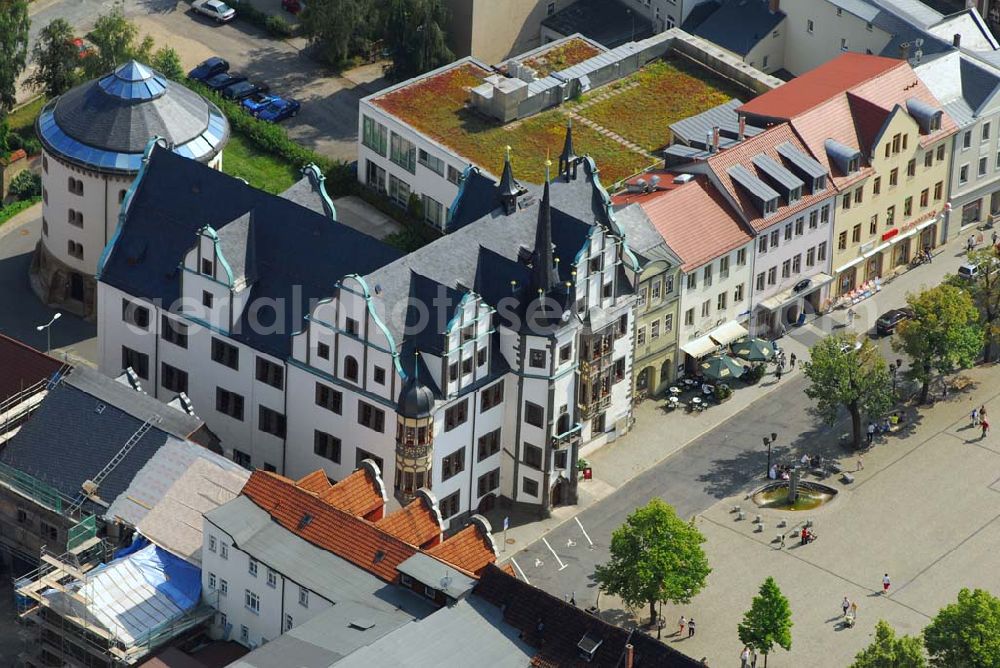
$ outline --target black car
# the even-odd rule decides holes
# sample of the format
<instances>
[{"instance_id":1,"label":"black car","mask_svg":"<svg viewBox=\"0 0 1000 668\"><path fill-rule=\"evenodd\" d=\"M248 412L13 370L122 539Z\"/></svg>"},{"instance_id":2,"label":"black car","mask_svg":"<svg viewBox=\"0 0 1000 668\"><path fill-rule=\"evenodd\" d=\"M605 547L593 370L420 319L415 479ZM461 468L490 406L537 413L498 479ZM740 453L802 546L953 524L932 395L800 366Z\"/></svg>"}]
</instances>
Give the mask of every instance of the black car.
<instances>
[{"instance_id":1,"label":"black car","mask_svg":"<svg viewBox=\"0 0 1000 668\"><path fill-rule=\"evenodd\" d=\"M226 60L219 57L211 57L198 65L187 74L187 78L196 81L203 81L218 74L224 73L228 71L230 66Z\"/></svg>"},{"instance_id":2,"label":"black car","mask_svg":"<svg viewBox=\"0 0 1000 668\"><path fill-rule=\"evenodd\" d=\"M913 311L908 308L891 309L876 320L876 334L879 336L891 335L895 330L899 323L913 317Z\"/></svg>"},{"instance_id":3,"label":"black car","mask_svg":"<svg viewBox=\"0 0 1000 668\"><path fill-rule=\"evenodd\" d=\"M246 76L236 73L227 71L212 76L203 81L211 90L220 91L225 88L232 85L247 80Z\"/></svg>"},{"instance_id":4,"label":"black car","mask_svg":"<svg viewBox=\"0 0 1000 668\"><path fill-rule=\"evenodd\" d=\"M222 89L221 93L224 98L235 101L239 101L257 93L267 93L270 87L265 84L254 83L248 80L244 80L233 84Z\"/></svg>"}]
</instances>

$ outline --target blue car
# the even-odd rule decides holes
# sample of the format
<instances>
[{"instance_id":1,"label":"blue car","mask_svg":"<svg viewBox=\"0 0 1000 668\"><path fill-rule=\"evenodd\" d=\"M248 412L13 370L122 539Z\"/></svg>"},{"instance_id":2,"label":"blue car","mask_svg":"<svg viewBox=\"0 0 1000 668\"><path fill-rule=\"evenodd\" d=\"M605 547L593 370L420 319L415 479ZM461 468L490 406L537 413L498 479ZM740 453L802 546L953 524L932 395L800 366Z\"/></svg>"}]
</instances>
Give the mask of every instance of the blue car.
<instances>
[{"instance_id":1,"label":"blue car","mask_svg":"<svg viewBox=\"0 0 1000 668\"><path fill-rule=\"evenodd\" d=\"M239 101L241 105L251 115L255 116L277 96L270 95L263 92L257 92Z\"/></svg>"},{"instance_id":2,"label":"blue car","mask_svg":"<svg viewBox=\"0 0 1000 668\"><path fill-rule=\"evenodd\" d=\"M291 98L282 98L278 96L273 96L269 102L261 109L256 114L257 117L263 120L274 123L278 122L290 117L296 116L302 104L296 100Z\"/></svg>"},{"instance_id":3,"label":"blue car","mask_svg":"<svg viewBox=\"0 0 1000 668\"><path fill-rule=\"evenodd\" d=\"M211 77L228 71L230 66L227 61L219 57L211 57L198 65L187 74L187 78L196 81L204 81Z\"/></svg>"}]
</instances>

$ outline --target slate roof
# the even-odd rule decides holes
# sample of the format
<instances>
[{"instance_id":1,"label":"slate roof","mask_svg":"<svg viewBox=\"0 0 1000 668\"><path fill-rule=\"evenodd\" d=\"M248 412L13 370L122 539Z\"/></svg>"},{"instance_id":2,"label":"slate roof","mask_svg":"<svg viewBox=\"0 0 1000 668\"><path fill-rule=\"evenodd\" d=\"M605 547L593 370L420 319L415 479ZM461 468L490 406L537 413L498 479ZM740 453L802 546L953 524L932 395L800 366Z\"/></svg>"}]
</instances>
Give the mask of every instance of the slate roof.
<instances>
[{"instance_id":1,"label":"slate roof","mask_svg":"<svg viewBox=\"0 0 1000 668\"><path fill-rule=\"evenodd\" d=\"M785 13L780 10L772 13L769 9L769 0L726 0L713 14L706 19L694 30L694 34L743 57L762 39L766 38L785 19Z\"/></svg>"},{"instance_id":2,"label":"slate roof","mask_svg":"<svg viewBox=\"0 0 1000 668\"><path fill-rule=\"evenodd\" d=\"M584 668L588 666L624 666L625 645L631 643L634 647L634 668L697 668L701 663L639 631L633 632L608 623L580 608L507 574L495 565L489 565L482 573L474 594L502 609L504 621L520 630L525 640L536 649L530 665L545 668ZM592 661L588 663L579 657L578 644L585 634L590 634L602 640ZM537 631L539 621L543 624L542 633Z\"/></svg>"},{"instance_id":3,"label":"slate roof","mask_svg":"<svg viewBox=\"0 0 1000 668\"><path fill-rule=\"evenodd\" d=\"M174 438L185 438L200 427L201 421L85 367L76 367L56 386L0 453L0 462L26 473L52 486L67 498L74 499L80 494L83 482L96 476L151 415L161 416L162 421L149 429L101 484L97 495L109 504L125 491L136 475L161 447ZM87 500L83 507L104 516L104 508Z\"/></svg>"},{"instance_id":4,"label":"slate roof","mask_svg":"<svg viewBox=\"0 0 1000 668\"><path fill-rule=\"evenodd\" d=\"M215 105L179 83L169 81L161 74L135 61L129 61L103 77L76 86L57 98L44 109L37 122L38 135L49 150L72 161L101 169L131 172L138 171L142 154L149 140L155 136L163 137L173 150L184 156L207 162L220 152L228 139L229 123Z\"/></svg>"},{"instance_id":5,"label":"slate roof","mask_svg":"<svg viewBox=\"0 0 1000 668\"><path fill-rule=\"evenodd\" d=\"M682 270L688 272L725 253L747 244L753 238L741 225L739 216L729 205L721 194L703 176L685 184L674 184L668 178L660 190L643 195L625 194L614 197L615 204L638 203L667 245L682 261Z\"/></svg>"},{"instance_id":6,"label":"slate roof","mask_svg":"<svg viewBox=\"0 0 1000 668\"><path fill-rule=\"evenodd\" d=\"M473 167L466 174L455 201L451 208L451 216L448 222L448 231L459 229L486 216L495 210L500 204L500 190L497 183L491 178L483 174L479 168Z\"/></svg>"},{"instance_id":7,"label":"slate roof","mask_svg":"<svg viewBox=\"0 0 1000 668\"><path fill-rule=\"evenodd\" d=\"M603 0L578 0L542 20L542 25L564 36L572 35L578 33L609 48L613 48L631 41L638 41L653 35L653 26L648 18L634 11L630 16L618 3Z\"/></svg>"},{"instance_id":8,"label":"slate roof","mask_svg":"<svg viewBox=\"0 0 1000 668\"><path fill-rule=\"evenodd\" d=\"M229 336L251 347L280 358L289 357L292 332L301 331L310 300L330 297L337 282L348 273L367 273L398 258L402 253L376 240L284 198L251 187L237 179L156 146L131 203L123 226L115 237L100 272L100 280L139 298L161 300L166 305L177 304L180 287L179 265L196 242L196 233L207 224L218 231L253 210L257 279L248 290L249 305ZM258 299L284 304L284 322L275 328L266 318L274 310L266 308L259 310L264 331L249 326L247 316L254 311L251 303Z\"/></svg>"},{"instance_id":9,"label":"slate roof","mask_svg":"<svg viewBox=\"0 0 1000 668\"><path fill-rule=\"evenodd\" d=\"M960 128L970 126L1000 91L1000 76L996 72L981 66L964 54L956 52L933 62L916 68L917 74L930 90L943 104L945 110Z\"/></svg>"},{"instance_id":10,"label":"slate roof","mask_svg":"<svg viewBox=\"0 0 1000 668\"><path fill-rule=\"evenodd\" d=\"M64 366L64 363L10 337L0 334L0 402L43 380L49 379Z\"/></svg>"}]
</instances>

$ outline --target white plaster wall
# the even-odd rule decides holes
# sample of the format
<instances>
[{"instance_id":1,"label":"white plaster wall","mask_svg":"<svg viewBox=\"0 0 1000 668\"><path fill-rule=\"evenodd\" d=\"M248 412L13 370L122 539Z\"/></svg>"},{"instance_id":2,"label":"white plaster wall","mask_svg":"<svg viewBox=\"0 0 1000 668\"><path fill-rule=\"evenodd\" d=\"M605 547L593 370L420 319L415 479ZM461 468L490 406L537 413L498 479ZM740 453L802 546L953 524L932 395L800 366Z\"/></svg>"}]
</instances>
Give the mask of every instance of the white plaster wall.
<instances>
[{"instance_id":1,"label":"white plaster wall","mask_svg":"<svg viewBox=\"0 0 1000 668\"><path fill-rule=\"evenodd\" d=\"M780 7L786 14L785 24L787 32L784 65L792 74L799 75L832 59L842 53L841 39L847 39L847 51L865 53L867 49L878 55L892 37L874 25L869 31L867 22L845 10L841 10L838 17L838 9L833 3L826 0L783 0ZM813 32L807 32L808 20L813 20ZM889 57L899 57L896 53Z\"/></svg>"},{"instance_id":2,"label":"white plaster wall","mask_svg":"<svg viewBox=\"0 0 1000 668\"><path fill-rule=\"evenodd\" d=\"M793 215L776 219L770 226L759 232L754 245L754 271L752 287L754 305L772 296L790 288L803 279L825 271L830 261L829 245L833 226L828 222L823 224L820 212L823 206L829 207L831 221L837 203L832 189L828 188L831 196ZM813 267L806 267L806 253L808 249L826 241L828 250L825 261L816 263ZM797 255L801 256L800 272L795 273L793 265L789 278L782 278L782 265L785 260L790 260ZM776 267L777 279L775 285L767 285L767 274L771 267ZM765 273L765 286L763 291L756 291L756 278L761 272ZM810 213L816 210L818 223L816 230L809 229ZM797 236L794 232L796 221L803 218L803 234ZM768 247L766 252L760 253L760 238L768 235ZM792 224L792 238L786 242L784 232L787 224ZM773 231L778 231L779 242L777 247L770 244Z\"/></svg>"},{"instance_id":3,"label":"white plaster wall","mask_svg":"<svg viewBox=\"0 0 1000 668\"><path fill-rule=\"evenodd\" d=\"M678 346L682 346L689 341L709 333L721 319L723 323L732 320L743 322L748 316L742 314L749 309L752 291L751 276L754 249L752 241L742 247L745 251L747 262L741 266L736 263L738 249L734 249L727 254L730 259L729 277L722 280L719 268L719 259L723 256L711 260L713 281L711 286L706 288L703 281L704 265L698 267L689 272L683 272L678 278L679 302L678 324L679 330ZM721 312L716 309L718 293L727 291L727 308ZM744 284L744 299L740 302L735 302L733 298L736 286ZM687 273L695 273L697 277L697 286L692 290L687 287ZM685 312L693 307L695 317L693 325L685 325ZM711 301L710 312L707 318L701 317L701 305L706 300Z\"/></svg>"}]
</instances>

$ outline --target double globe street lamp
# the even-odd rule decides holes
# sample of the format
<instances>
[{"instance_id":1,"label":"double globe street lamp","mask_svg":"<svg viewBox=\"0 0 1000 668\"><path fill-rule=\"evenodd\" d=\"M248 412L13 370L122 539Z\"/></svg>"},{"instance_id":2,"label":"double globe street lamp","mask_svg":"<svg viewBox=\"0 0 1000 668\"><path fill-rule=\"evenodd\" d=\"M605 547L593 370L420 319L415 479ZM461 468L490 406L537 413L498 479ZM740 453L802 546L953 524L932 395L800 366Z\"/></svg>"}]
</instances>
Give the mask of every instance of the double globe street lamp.
<instances>
[{"instance_id":1,"label":"double globe street lamp","mask_svg":"<svg viewBox=\"0 0 1000 668\"><path fill-rule=\"evenodd\" d=\"M771 468L771 448L777 439L777 434L773 432L768 436L763 436L763 443L767 448L767 464L765 472L765 478L769 475Z\"/></svg>"}]
</instances>

